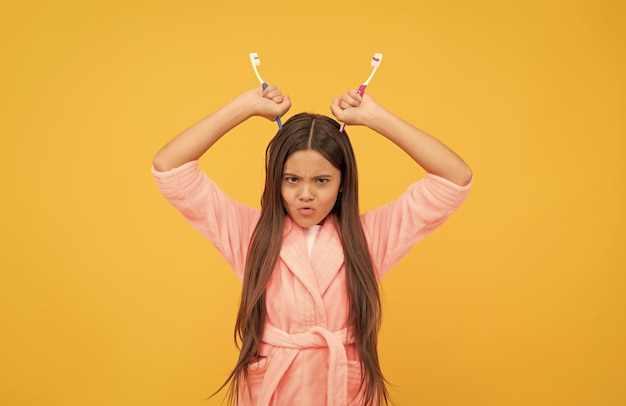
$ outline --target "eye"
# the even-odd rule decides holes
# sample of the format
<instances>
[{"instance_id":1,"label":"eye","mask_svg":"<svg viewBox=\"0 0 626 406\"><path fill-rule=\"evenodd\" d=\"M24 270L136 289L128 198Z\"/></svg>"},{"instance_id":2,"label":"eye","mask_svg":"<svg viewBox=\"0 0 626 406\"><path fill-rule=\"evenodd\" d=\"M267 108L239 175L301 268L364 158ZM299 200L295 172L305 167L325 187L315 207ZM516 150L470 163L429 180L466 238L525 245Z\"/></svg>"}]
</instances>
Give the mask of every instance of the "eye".
<instances>
[{"instance_id":1,"label":"eye","mask_svg":"<svg viewBox=\"0 0 626 406\"><path fill-rule=\"evenodd\" d=\"M318 184L324 184L328 183L329 179L325 178L318 178L317 181Z\"/></svg>"},{"instance_id":2,"label":"eye","mask_svg":"<svg viewBox=\"0 0 626 406\"><path fill-rule=\"evenodd\" d=\"M293 176L287 176L284 178L285 182L289 183L294 184L298 182L298 178Z\"/></svg>"}]
</instances>

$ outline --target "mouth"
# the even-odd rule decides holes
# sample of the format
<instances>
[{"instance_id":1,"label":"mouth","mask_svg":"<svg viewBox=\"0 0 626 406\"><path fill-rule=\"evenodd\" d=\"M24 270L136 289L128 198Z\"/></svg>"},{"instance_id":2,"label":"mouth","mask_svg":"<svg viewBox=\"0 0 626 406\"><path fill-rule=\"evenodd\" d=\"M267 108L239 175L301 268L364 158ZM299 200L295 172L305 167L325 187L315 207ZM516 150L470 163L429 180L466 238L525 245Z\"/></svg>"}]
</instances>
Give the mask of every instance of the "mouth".
<instances>
[{"instance_id":1,"label":"mouth","mask_svg":"<svg viewBox=\"0 0 626 406\"><path fill-rule=\"evenodd\" d=\"M297 209L298 213L304 216L311 216L315 211L313 208L309 207L302 207Z\"/></svg>"}]
</instances>

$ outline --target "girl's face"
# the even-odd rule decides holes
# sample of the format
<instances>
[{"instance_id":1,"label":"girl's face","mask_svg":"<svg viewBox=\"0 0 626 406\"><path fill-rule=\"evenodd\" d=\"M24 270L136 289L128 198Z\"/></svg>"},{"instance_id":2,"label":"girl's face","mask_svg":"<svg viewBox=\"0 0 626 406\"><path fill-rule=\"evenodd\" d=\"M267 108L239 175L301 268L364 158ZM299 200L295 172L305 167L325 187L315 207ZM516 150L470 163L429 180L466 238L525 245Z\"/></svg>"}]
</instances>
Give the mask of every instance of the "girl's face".
<instances>
[{"instance_id":1,"label":"girl's face","mask_svg":"<svg viewBox=\"0 0 626 406\"><path fill-rule=\"evenodd\" d=\"M307 228L322 222L332 210L336 202L341 183L341 172L318 152L313 150L300 150L289 156L285 163L281 185L281 193L284 206L288 214L294 222L302 227Z\"/></svg>"}]
</instances>

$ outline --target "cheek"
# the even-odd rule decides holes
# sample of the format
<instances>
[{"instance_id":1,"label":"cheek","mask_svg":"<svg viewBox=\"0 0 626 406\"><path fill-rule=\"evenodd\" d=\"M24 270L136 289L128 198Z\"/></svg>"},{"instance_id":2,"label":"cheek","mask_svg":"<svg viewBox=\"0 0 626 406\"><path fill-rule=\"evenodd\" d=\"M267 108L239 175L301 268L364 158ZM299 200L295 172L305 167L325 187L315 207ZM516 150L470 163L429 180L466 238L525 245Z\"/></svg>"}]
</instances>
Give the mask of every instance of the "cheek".
<instances>
[{"instance_id":1,"label":"cheek","mask_svg":"<svg viewBox=\"0 0 626 406\"><path fill-rule=\"evenodd\" d=\"M340 193L338 192L332 192L334 193L330 193L327 198L327 203L332 206L334 206L340 199Z\"/></svg>"},{"instance_id":2,"label":"cheek","mask_svg":"<svg viewBox=\"0 0 626 406\"><path fill-rule=\"evenodd\" d=\"M281 200L285 209L289 206L289 202L293 201L293 192L290 192L290 190L286 188L282 188L281 191Z\"/></svg>"}]
</instances>

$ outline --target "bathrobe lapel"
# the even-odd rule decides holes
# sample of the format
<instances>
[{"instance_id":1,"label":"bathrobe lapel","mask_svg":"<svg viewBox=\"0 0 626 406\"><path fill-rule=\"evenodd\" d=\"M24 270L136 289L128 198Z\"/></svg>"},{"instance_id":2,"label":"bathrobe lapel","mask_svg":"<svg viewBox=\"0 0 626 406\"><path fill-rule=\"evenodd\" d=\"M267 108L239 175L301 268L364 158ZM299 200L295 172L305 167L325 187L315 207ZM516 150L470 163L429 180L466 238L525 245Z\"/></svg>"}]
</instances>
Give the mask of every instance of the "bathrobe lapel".
<instances>
[{"instance_id":1,"label":"bathrobe lapel","mask_svg":"<svg viewBox=\"0 0 626 406\"><path fill-rule=\"evenodd\" d=\"M341 242L335 226L335 218L330 218L324 223L312 252L312 265L320 295L324 294L340 269L344 263L344 255Z\"/></svg>"},{"instance_id":2,"label":"bathrobe lapel","mask_svg":"<svg viewBox=\"0 0 626 406\"><path fill-rule=\"evenodd\" d=\"M294 223L288 218L285 220L285 226L283 234L283 241L280 253L280 257L287 267L312 295L316 294L318 290L313 273L312 268L307 249L304 233L301 227Z\"/></svg>"},{"instance_id":3,"label":"bathrobe lapel","mask_svg":"<svg viewBox=\"0 0 626 406\"><path fill-rule=\"evenodd\" d=\"M317 321L326 324L325 308L322 297L327 288L342 266L344 261L343 250L332 218L327 219L322 228L313 249L311 258L308 253L303 229L287 218L283 235L283 243L280 253L280 257L292 273L302 284L313 300L317 315L322 317Z\"/></svg>"}]
</instances>

